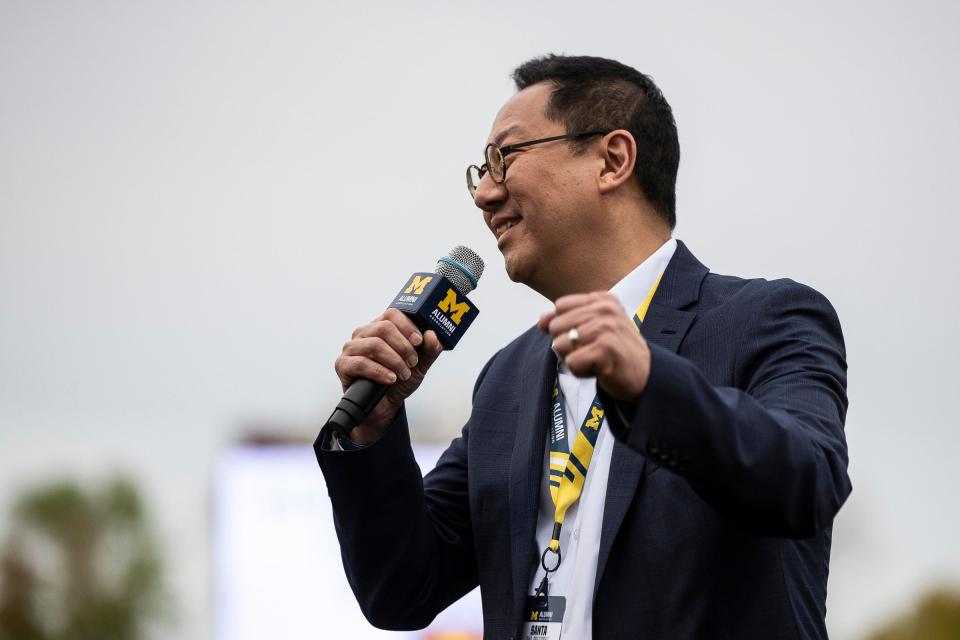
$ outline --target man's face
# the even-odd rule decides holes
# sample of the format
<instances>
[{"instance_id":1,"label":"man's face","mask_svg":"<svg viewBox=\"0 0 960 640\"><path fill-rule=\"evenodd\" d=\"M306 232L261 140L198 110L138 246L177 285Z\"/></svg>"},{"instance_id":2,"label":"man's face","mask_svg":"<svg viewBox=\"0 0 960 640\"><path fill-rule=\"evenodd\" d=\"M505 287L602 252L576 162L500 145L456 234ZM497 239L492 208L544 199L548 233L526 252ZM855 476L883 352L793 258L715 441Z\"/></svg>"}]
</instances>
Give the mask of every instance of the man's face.
<instances>
[{"instance_id":1,"label":"man's face","mask_svg":"<svg viewBox=\"0 0 960 640\"><path fill-rule=\"evenodd\" d=\"M485 222L497 240L498 247L504 256L506 271L512 280L524 283L549 297L557 279L564 277L566 270L580 263L578 250L588 245L584 236L590 227L589 216L595 209L597 156L589 153L575 156L566 142L562 140L519 149L506 156L506 176L503 184L497 184L488 174L481 180L474 198L476 206L483 210ZM567 133L563 125L546 119L543 113L553 87L548 83L539 83L520 91L507 101L496 116L488 141L502 146Z\"/></svg>"}]
</instances>

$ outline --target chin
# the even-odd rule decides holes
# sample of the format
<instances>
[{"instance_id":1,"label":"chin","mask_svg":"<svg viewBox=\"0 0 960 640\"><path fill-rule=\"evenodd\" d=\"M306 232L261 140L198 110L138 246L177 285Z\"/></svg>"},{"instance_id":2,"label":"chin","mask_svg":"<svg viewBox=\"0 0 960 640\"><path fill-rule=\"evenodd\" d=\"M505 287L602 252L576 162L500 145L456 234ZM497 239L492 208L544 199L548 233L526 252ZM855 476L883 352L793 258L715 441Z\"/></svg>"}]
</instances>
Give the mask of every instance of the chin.
<instances>
[{"instance_id":1,"label":"chin","mask_svg":"<svg viewBox=\"0 0 960 640\"><path fill-rule=\"evenodd\" d=\"M508 276L512 281L525 284L526 280L525 276L526 270L523 265L523 261L518 259L517 256L509 256L504 253L504 264L505 270Z\"/></svg>"},{"instance_id":2,"label":"chin","mask_svg":"<svg viewBox=\"0 0 960 640\"><path fill-rule=\"evenodd\" d=\"M504 255L504 260L505 270L511 281L525 285L535 290L539 290L536 284L537 277L536 262L525 257L522 258L516 255L508 256Z\"/></svg>"}]
</instances>

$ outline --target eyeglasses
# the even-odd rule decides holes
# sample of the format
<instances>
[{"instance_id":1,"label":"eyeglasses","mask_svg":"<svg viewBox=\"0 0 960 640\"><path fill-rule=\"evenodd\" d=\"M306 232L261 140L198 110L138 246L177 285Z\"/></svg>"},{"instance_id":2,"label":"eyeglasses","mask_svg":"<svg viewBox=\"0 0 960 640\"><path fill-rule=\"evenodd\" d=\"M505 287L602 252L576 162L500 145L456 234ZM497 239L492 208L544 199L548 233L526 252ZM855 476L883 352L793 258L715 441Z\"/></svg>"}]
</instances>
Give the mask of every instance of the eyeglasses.
<instances>
[{"instance_id":1,"label":"eyeglasses","mask_svg":"<svg viewBox=\"0 0 960 640\"><path fill-rule=\"evenodd\" d=\"M517 149L553 141L585 138L600 135L606 135L610 131L590 131L592 132L574 133L566 134L513 144L504 147L500 147L492 142L485 147L485 162L480 166L472 165L468 166L466 174L467 186L470 197L474 197L481 179L488 173L497 184L504 183L506 171L505 157Z\"/></svg>"}]
</instances>

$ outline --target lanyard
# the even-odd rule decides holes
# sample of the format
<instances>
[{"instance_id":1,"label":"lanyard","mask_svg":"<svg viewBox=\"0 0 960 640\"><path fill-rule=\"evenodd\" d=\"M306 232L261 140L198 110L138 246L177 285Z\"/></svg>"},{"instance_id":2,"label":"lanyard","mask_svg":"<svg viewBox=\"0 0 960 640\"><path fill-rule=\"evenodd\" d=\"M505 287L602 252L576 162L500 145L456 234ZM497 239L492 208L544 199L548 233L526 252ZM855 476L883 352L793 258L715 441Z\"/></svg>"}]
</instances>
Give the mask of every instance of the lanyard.
<instances>
[{"instance_id":1,"label":"lanyard","mask_svg":"<svg viewBox=\"0 0 960 640\"><path fill-rule=\"evenodd\" d=\"M552 422L550 434L549 471L549 486L552 500L555 506L554 526L550 542L541 557L541 565L547 574L557 570L561 561L560 546L560 533L567 511L580 498L589 468L600 427L604 418L604 410L599 396L595 396L572 445L569 449L565 415L563 407L564 402L563 393L560 387L558 372L552 392ZM662 273L656 280L632 319L639 330L662 277ZM556 564L551 568L547 567L546 556L549 551L556 555ZM546 595L547 579L546 574L536 593Z\"/></svg>"}]
</instances>

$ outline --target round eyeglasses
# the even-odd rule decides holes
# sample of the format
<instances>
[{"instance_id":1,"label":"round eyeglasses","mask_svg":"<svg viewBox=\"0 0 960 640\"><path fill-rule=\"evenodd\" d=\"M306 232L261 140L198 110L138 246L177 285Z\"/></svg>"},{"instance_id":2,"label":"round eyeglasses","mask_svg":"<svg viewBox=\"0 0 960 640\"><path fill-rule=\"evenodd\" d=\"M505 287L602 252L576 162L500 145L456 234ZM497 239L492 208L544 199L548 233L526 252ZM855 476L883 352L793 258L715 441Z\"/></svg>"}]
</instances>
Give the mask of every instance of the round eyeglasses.
<instances>
[{"instance_id":1,"label":"round eyeglasses","mask_svg":"<svg viewBox=\"0 0 960 640\"><path fill-rule=\"evenodd\" d=\"M517 149L553 141L577 139L601 135L606 135L610 131L590 131L592 132L571 133L518 143L501 147L494 143L487 144L484 152L485 162L479 166L472 164L468 166L466 173L467 189L473 199L481 180L488 172L495 183L500 184L504 182L506 173L505 157Z\"/></svg>"}]
</instances>

